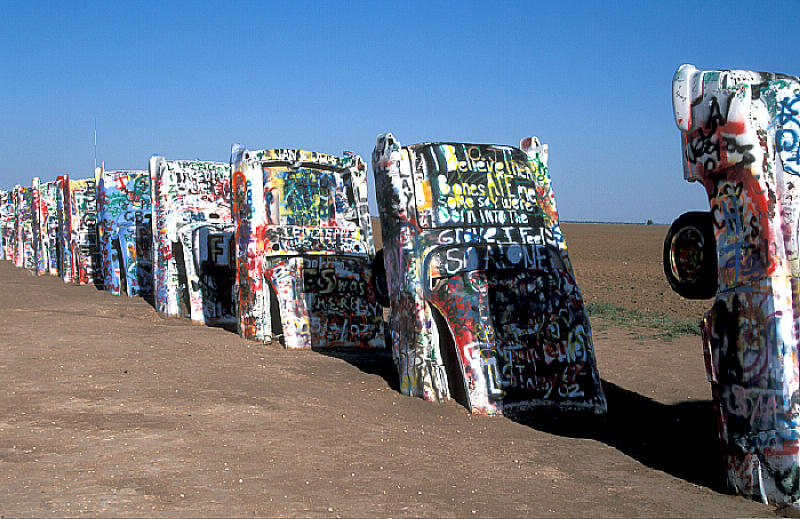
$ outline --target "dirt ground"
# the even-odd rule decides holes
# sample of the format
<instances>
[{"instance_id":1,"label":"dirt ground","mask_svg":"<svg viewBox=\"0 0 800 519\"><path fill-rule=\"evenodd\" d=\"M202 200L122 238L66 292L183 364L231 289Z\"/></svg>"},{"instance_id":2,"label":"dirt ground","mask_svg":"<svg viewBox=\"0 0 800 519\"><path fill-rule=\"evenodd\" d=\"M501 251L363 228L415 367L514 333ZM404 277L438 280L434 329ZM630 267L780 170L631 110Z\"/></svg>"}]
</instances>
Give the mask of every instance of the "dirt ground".
<instances>
[{"instance_id":1,"label":"dirt ground","mask_svg":"<svg viewBox=\"0 0 800 519\"><path fill-rule=\"evenodd\" d=\"M586 302L600 302L647 314L659 314L686 320L699 319L711 306L709 301L686 300L673 292L663 273L662 252L664 240L669 226L619 225L566 223L561 226L567 242L569 256Z\"/></svg>"},{"instance_id":2,"label":"dirt ground","mask_svg":"<svg viewBox=\"0 0 800 519\"><path fill-rule=\"evenodd\" d=\"M1 516L206 517L308 516L313 517L649 517L774 516L782 511L723 492L717 453L715 426L698 335L681 335L667 342L640 338L635 330L595 320L595 346L610 413L605 418L537 416L522 420L471 416L456 403L440 405L400 395L389 356L328 355L245 341L229 331L193 325L186 320L161 319L143 299L112 296L89 287L66 286L56 278L34 276L0 261L0 388L0 512ZM701 313L708 303L687 303L671 293L661 273L660 250L666 227L566 225L564 229L577 276L587 301L605 301L649 312Z\"/></svg>"}]
</instances>

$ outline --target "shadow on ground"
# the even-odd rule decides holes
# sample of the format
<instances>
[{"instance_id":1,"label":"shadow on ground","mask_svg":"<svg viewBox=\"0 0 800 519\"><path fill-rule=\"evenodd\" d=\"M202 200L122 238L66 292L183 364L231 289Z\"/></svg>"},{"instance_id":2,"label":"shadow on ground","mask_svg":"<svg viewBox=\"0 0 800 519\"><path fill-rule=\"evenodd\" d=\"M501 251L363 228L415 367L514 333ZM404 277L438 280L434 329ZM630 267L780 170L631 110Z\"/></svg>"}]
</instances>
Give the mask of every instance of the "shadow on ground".
<instances>
[{"instance_id":1,"label":"shadow on ground","mask_svg":"<svg viewBox=\"0 0 800 519\"><path fill-rule=\"evenodd\" d=\"M169 316L159 313L156 306L154 295L149 293L138 296L142 299L150 306L152 307L156 314L163 319L187 320L187 322L192 322L187 316L189 312L188 308L181 309L184 313L180 316ZM213 328L218 328L238 335L238 328L236 322L222 323L217 324L213 323L209 323L204 325Z\"/></svg>"},{"instance_id":2,"label":"shadow on ground","mask_svg":"<svg viewBox=\"0 0 800 519\"><path fill-rule=\"evenodd\" d=\"M725 481L718 440L714 410L711 400L689 401L671 405L663 404L604 380L603 387L607 398L609 412L603 416L547 411L508 416L509 419L540 431L567 437L594 439L613 447L651 468L665 472L677 478L723 493L729 493ZM399 391L398 375L389 352L340 351L318 350L320 354L341 359L367 373L381 376L393 390Z\"/></svg>"},{"instance_id":3,"label":"shadow on ground","mask_svg":"<svg viewBox=\"0 0 800 519\"><path fill-rule=\"evenodd\" d=\"M689 401L671 405L663 404L604 380L603 386L608 402L608 412L606 416L592 416L557 413L550 411L508 417L515 421L541 431L568 437L595 439L617 449L647 466L695 484L707 487L721 493L728 493L726 486L716 427L716 421L712 400Z\"/></svg>"},{"instance_id":4,"label":"shadow on ground","mask_svg":"<svg viewBox=\"0 0 800 519\"><path fill-rule=\"evenodd\" d=\"M389 387L395 391L400 391L399 377L394 363L390 351L386 350L382 351L357 349L314 349L314 351L326 356L340 359L352 365L365 373L379 376L384 379Z\"/></svg>"}]
</instances>

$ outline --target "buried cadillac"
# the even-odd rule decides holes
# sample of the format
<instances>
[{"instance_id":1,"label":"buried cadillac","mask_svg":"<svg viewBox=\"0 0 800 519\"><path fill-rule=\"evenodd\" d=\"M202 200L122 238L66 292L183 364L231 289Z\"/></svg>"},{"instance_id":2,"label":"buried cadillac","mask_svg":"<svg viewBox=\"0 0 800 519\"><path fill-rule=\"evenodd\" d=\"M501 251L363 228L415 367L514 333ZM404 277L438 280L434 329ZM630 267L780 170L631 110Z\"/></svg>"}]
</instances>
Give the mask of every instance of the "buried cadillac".
<instances>
[{"instance_id":1,"label":"buried cadillac","mask_svg":"<svg viewBox=\"0 0 800 519\"><path fill-rule=\"evenodd\" d=\"M346 151L341 157L299 149L271 149L250 151L238 144L232 148L234 221L236 225L237 283L240 334L247 339L265 340L280 339L286 348L341 349L345 348L384 349L382 311L372 288L372 264L374 248L367 201L366 166L358 155Z\"/></svg>"},{"instance_id":2,"label":"buried cadillac","mask_svg":"<svg viewBox=\"0 0 800 519\"><path fill-rule=\"evenodd\" d=\"M511 414L538 407L606 412L606 403L596 365L590 327L561 232L547 166L547 148L534 137L522 140L521 149L510 146L454 143L425 143L402 147L390 133L378 136L373 160L384 247L376 256L376 284L385 304L390 307L389 333L403 393L441 402L452 397L477 414Z\"/></svg>"},{"instance_id":3,"label":"buried cadillac","mask_svg":"<svg viewBox=\"0 0 800 519\"><path fill-rule=\"evenodd\" d=\"M762 501L800 506L800 364L798 360L798 331L800 327L800 121L800 79L788 75L737 70L703 71L684 64L673 77L673 104L676 123L681 133L685 179L702 183L709 198L710 212L685 213L672 226L664 243L665 274L675 290L686 297L715 299L702 324L705 362L716 411L723 461L728 483L734 490Z\"/></svg>"}]
</instances>

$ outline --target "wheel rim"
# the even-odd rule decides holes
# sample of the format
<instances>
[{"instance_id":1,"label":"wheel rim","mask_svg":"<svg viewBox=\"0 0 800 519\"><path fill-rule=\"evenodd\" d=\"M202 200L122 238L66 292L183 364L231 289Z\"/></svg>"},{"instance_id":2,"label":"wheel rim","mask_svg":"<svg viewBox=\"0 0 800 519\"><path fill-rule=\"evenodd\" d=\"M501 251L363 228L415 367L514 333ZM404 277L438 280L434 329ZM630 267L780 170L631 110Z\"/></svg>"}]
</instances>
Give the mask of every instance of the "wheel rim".
<instances>
[{"instance_id":1,"label":"wheel rim","mask_svg":"<svg viewBox=\"0 0 800 519\"><path fill-rule=\"evenodd\" d=\"M702 232L694 226L689 226L682 229L672 237L670 248L670 266L673 276L681 282L687 282L692 283L698 281L703 274L704 246L704 240Z\"/></svg>"}]
</instances>

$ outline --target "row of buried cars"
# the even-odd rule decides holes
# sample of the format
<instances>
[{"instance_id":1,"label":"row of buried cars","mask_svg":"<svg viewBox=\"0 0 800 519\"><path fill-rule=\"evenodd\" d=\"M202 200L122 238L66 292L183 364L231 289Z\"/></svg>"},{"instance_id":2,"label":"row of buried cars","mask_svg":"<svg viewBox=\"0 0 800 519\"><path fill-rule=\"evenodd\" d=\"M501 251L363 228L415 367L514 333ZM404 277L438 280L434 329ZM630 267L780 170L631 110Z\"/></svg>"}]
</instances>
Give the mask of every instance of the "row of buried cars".
<instances>
[{"instance_id":1,"label":"row of buried cars","mask_svg":"<svg viewBox=\"0 0 800 519\"><path fill-rule=\"evenodd\" d=\"M340 157L292 149L252 151L234 145L229 164L151 157L148 171L97 171L92 179L72 180L67 175L0 194L0 228L3 256L32 271L60 276L65 282L93 283L115 293L152 297L157 311L213 325L235 326L241 336L255 340L280 340L288 348L362 348L366 353L391 348L403 393L435 401L455 398L476 414L510 414L541 407L604 413L607 407L596 364L590 326L567 253L547 168L548 149L534 137L521 140L520 147L446 142L402 146L391 134L379 135L372 157L383 248L375 250L367 202L366 167L359 156L347 153ZM717 417L723 471L732 489L762 501L797 505L800 500L800 146L800 80L794 76L744 71L702 71L684 64L673 77L673 105L682 143L685 178L704 184L711 211L682 214L671 227L664 242L664 271L674 290L686 298L716 298L701 324L705 362Z\"/></svg>"},{"instance_id":2,"label":"row of buried cars","mask_svg":"<svg viewBox=\"0 0 800 519\"><path fill-rule=\"evenodd\" d=\"M229 163L151 157L147 170L110 171L101 166L89 179L73 179L65 175L46 183L35 177L31 186L18 186L0 196L4 258L37 273L59 276L66 282L95 285L113 293L150 298L158 312L216 326L235 328L246 340L279 341L287 348L358 348L372 352L391 348L403 393L437 401L455 398L477 414L504 414L540 406L605 412L606 404L597 370L588 319L569 263L549 181L546 147L533 138L523 139L522 147L452 143L427 143L403 147L389 133L378 138L372 159L381 212L384 248L376 253L367 196L367 167L359 156L349 153L338 156L293 149L250 150L235 144ZM384 321L384 307L389 309L388 327Z\"/></svg>"}]
</instances>

